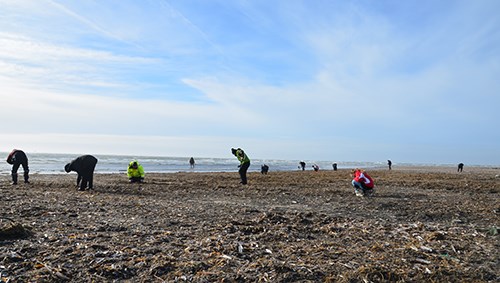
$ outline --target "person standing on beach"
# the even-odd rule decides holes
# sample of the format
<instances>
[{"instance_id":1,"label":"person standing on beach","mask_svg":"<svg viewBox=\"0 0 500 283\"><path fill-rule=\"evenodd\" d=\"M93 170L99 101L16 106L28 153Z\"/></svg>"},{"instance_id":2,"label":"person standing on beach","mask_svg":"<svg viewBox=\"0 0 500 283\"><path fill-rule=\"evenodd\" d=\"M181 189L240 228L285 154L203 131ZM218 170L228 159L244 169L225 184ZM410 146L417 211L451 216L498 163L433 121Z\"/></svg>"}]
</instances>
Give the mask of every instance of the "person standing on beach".
<instances>
[{"instance_id":1,"label":"person standing on beach","mask_svg":"<svg viewBox=\"0 0 500 283\"><path fill-rule=\"evenodd\" d=\"M356 196L367 196L372 194L374 190L374 183L372 178L363 170L357 168L352 171L353 181L352 179L352 184L354 188Z\"/></svg>"},{"instance_id":2,"label":"person standing on beach","mask_svg":"<svg viewBox=\"0 0 500 283\"><path fill-rule=\"evenodd\" d=\"M127 174L130 183L137 183L135 182L142 183L144 180L145 175L144 171L143 166L139 164L136 160L130 162L127 170Z\"/></svg>"},{"instance_id":3,"label":"person standing on beach","mask_svg":"<svg viewBox=\"0 0 500 283\"><path fill-rule=\"evenodd\" d=\"M250 160L249 158L244 151L240 148L236 149L232 147L231 151L233 155L235 155L240 162L239 168L239 172L241 180L241 184L246 185L247 183L247 176L246 176L248 168L250 167Z\"/></svg>"},{"instance_id":4,"label":"person standing on beach","mask_svg":"<svg viewBox=\"0 0 500 283\"><path fill-rule=\"evenodd\" d=\"M462 172L463 170L464 164L463 163L459 163L458 166L457 172Z\"/></svg>"},{"instance_id":5,"label":"person standing on beach","mask_svg":"<svg viewBox=\"0 0 500 283\"><path fill-rule=\"evenodd\" d=\"M195 165L195 161L193 157L191 157L189 161L190 165L190 168L193 169L194 169Z\"/></svg>"},{"instance_id":6,"label":"person standing on beach","mask_svg":"<svg viewBox=\"0 0 500 283\"><path fill-rule=\"evenodd\" d=\"M93 175L98 159L91 155L84 155L75 159L69 163L65 165L65 172L70 173L68 172L74 171L78 173L77 180L77 186L79 186L79 190L84 191L87 187L87 183L89 190L93 190Z\"/></svg>"},{"instance_id":7,"label":"person standing on beach","mask_svg":"<svg viewBox=\"0 0 500 283\"><path fill-rule=\"evenodd\" d=\"M334 171L337 171L337 163L333 163L332 166Z\"/></svg>"},{"instance_id":8,"label":"person standing on beach","mask_svg":"<svg viewBox=\"0 0 500 283\"><path fill-rule=\"evenodd\" d=\"M389 170L393 169L392 168L392 161L391 160L387 160L387 162Z\"/></svg>"},{"instance_id":9,"label":"person standing on beach","mask_svg":"<svg viewBox=\"0 0 500 283\"><path fill-rule=\"evenodd\" d=\"M22 150L14 149L8 156L6 162L12 165L12 169L11 173L12 179L12 185L17 185L18 178L18 174L17 173L20 166L24 167L23 168L24 174L24 183L29 184L29 174L28 159L26 155Z\"/></svg>"}]
</instances>

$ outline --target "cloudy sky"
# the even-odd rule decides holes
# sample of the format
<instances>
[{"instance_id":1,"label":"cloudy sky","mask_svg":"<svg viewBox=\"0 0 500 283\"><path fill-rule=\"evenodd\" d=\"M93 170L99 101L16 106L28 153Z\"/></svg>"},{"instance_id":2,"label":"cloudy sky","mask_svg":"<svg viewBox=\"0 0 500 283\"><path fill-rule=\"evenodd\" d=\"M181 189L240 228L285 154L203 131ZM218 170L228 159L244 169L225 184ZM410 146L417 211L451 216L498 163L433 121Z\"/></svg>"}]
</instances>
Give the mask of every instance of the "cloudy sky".
<instances>
[{"instance_id":1,"label":"cloudy sky","mask_svg":"<svg viewBox=\"0 0 500 283\"><path fill-rule=\"evenodd\" d=\"M44 152L214 157L230 157L230 147L242 147L251 157L260 158L356 161L432 163L500 164L500 0L458 1L410 0L406 1L338 0L93 0L80 1L50 0L0 0L0 105L4 123L0 132L0 152L22 147L26 152Z\"/></svg>"}]
</instances>

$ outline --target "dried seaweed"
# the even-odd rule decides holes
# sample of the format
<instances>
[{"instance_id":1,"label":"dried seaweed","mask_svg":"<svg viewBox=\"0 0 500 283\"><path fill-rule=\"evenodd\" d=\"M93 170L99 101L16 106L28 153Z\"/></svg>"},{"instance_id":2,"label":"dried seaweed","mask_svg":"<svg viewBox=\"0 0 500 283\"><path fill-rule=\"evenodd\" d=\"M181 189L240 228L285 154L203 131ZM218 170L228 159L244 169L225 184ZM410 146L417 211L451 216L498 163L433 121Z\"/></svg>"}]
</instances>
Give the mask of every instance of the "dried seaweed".
<instances>
[{"instance_id":1,"label":"dried seaweed","mask_svg":"<svg viewBox=\"0 0 500 283\"><path fill-rule=\"evenodd\" d=\"M0 241L4 240L21 239L26 238L32 236L32 233L29 228L24 227L22 224L17 223L13 220L9 218L5 217L0 217Z\"/></svg>"},{"instance_id":2,"label":"dried seaweed","mask_svg":"<svg viewBox=\"0 0 500 283\"><path fill-rule=\"evenodd\" d=\"M29 187L14 188L0 183L0 192L4 199L0 230L0 280L15 282L496 282L500 281L498 252L499 242L499 216L498 195L500 184L489 172L462 174L404 171L371 171L377 182L377 193L371 198L357 198L350 186L348 170L316 172L271 172L267 175L250 173L248 186L240 186L237 173L207 173L149 174L145 184L136 187L120 175L96 175L95 191L79 193L73 186L73 180L65 175L35 175Z\"/></svg>"}]
</instances>

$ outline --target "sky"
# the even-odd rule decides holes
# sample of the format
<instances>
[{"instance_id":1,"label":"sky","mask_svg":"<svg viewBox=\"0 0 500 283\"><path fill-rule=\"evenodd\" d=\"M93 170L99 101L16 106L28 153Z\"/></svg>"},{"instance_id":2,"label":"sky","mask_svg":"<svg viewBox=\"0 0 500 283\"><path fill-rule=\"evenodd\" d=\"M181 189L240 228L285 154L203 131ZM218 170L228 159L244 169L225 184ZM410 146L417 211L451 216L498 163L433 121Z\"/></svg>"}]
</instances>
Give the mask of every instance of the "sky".
<instances>
[{"instance_id":1,"label":"sky","mask_svg":"<svg viewBox=\"0 0 500 283\"><path fill-rule=\"evenodd\" d=\"M0 152L18 148L27 152L212 157L231 158L231 147L242 147L251 158L268 159L354 161L406 163L500 165L500 0L406 0L231 0L72 0L0 0L0 109L3 119L0 135Z\"/></svg>"}]
</instances>

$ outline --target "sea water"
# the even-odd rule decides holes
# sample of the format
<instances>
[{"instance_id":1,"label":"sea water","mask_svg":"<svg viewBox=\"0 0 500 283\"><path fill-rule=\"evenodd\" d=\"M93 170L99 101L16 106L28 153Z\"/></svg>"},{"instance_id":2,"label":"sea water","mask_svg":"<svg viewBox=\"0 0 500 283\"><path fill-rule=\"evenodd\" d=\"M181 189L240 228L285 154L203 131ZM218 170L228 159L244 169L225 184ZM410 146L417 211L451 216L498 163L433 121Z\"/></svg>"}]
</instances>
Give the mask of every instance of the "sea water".
<instances>
[{"instance_id":1,"label":"sea water","mask_svg":"<svg viewBox=\"0 0 500 283\"><path fill-rule=\"evenodd\" d=\"M95 156L98 160L95 173L125 173L128 165L133 160L137 160L143 166L146 173L204 172L234 172L238 171L239 162L235 157L227 158L194 157L196 163L193 169L190 168L189 161L190 157L165 157L143 156L105 155L100 155L96 154ZM30 174L36 173L41 174L55 174L64 173L64 166L79 156L74 154L31 153L27 153L29 161ZM261 165L266 164L270 167L270 172L275 171L289 171L298 170L299 160L252 159L249 171L260 171ZM385 163L363 162L347 162L304 160L306 163L306 170L312 170L312 165L317 164L321 170L332 170L332 163L336 162L339 169L354 168L358 167L365 168L374 168L386 166ZM4 161L0 163L0 174L10 174L12 166ZM6 161L8 152L0 153ZM22 175L22 166L18 172Z\"/></svg>"}]
</instances>

